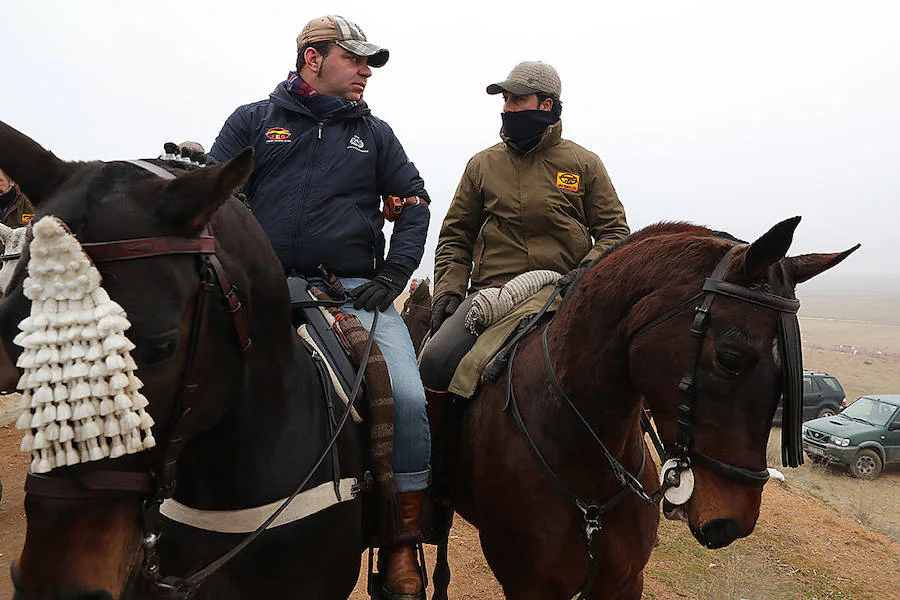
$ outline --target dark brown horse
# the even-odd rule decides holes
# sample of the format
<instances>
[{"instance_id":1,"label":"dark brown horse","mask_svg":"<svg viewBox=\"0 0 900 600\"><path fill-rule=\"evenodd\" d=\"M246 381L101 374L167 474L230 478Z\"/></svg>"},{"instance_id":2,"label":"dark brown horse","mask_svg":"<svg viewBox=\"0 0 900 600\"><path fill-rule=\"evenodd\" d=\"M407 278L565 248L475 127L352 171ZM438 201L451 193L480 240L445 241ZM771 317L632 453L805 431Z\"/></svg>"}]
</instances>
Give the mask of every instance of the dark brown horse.
<instances>
[{"instance_id":1,"label":"dark brown horse","mask_svg":"<svg viewBox=\"0 0 900 600\"><path fill-rule=\"evenodd\" d=\"M0 122L0 168L14 176L38 208L37 219L53 214L63 221L84 245L138 239L145 241L106 246L107 253L145 252L145 258L113 261L90 249L109 295L125 309L133 327L128 332L155 423L156 449L57 469L41 478L29 474L26 498L27 533L24 548L12 571L17 600L71 600L172 597L154 583L160 575L184 578L215 561L246 537L242 534L213 532L163 520L161 538L157 540L158 499L171 492L182 505L204 510L233 511L266 505L288 496L310 470L330 436L329 413L317 367L293 331L284 272L255 218L232 193L252 171L252 151L246 150L230 162L184 172L169 180L158 165L177 171L175 166L158 162L156 172L129 162L64 163L23 135ZM361 502L355 491L340 503L308 517L269 529L195 591L200 598L346 598L356 583L363 544ZM307 488L349 478L363 481L363 455L357 431L347 427L337 441L339 461L327 460ZM23 285L28 247L0 307L0 337L14 361L21 349L11 343L19 321L30 312ZM223 267L215 269L202 233L214 236L214 256ZM183 588L178 579L161 582ZM339 405L333 419L345 413ZM225 275L234 287L223 285Z\"/></svg>"},{"instance_id":2,"label":"dark brown horse","mask_svg":"<svg viewBox=\"0 0 900 600\"><path fill-rule=\"evenodd\" d=\"M430 329L431 303L430 283L427 278L418 281L417 286L405 300L400 314L409 331L412 342L417 354L421 349L422 344Z\"/></svg>"},{"instance_id":3,"label":"dark brown horse","mask_svg":"<svg viewBox=\"0 0 900 600\"><path fill-rule=\"evenodd\" d=\"M790 358L778 340L780 314L797 310L793 287L840 262L850 252L785 258L798 218L783 222L749 246L737 246L702 227L678 223L649 226L611 249L573 285L559 311L522 339L511 363L511 395L505 378L485 384L462 415L457 444L448 451L455 509L478 528L485 557L509 599L520 600L568 599L584 590L591 572L597 574L585 598L640 598L644 570L656 538L659 509L623 484L601 446L650 493L660 488L657 470L644 443L640 423L642 397L647 403L669 451L685 441L684 467L689 459L695 486L686 503L678 507L664 501L666 516L685 520L698 541L709 549L725 546L751 533L759 515L762 487L766 479L766 446L775 408L784 388L783 373ZM719 264L726 284L715 283L715 303L695 311L705 300L700 288ZM678 386L682 388L696 393L690 403ZM679 414L687 427L679 433ZM691 325L698 331L692 343Z\"/></svg>"}]
</instances>

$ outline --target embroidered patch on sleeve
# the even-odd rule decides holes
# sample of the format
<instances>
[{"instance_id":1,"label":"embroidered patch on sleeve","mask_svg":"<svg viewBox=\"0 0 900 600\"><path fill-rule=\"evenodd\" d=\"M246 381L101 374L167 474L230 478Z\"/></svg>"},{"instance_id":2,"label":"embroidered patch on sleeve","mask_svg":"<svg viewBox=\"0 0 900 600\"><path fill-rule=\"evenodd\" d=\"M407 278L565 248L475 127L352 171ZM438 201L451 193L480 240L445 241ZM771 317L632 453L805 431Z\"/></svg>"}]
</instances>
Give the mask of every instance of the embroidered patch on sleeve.
<instances>
[{"instance_id":1,"label":"embroidered patch on sleeve","mask_svg":"<svg viewBox=\"0 0 900 600\"><path fill-rule=\"evenodd\" d=\"M21 221L23 225L30 223L34 216L34 213L23 213L21 216Z\"/></svg>"},{"instance_id":2,"label":"embroidered patch on sleeve","mask_svg":"<svg viewBox=\"0 0 900 600\"><path fill-rule=\"evenodd\" d=\"M572 192L578 192L580 180L580 175L572 172L557 172L556 184L559 189Z\"/></svg>"}]
</instances>

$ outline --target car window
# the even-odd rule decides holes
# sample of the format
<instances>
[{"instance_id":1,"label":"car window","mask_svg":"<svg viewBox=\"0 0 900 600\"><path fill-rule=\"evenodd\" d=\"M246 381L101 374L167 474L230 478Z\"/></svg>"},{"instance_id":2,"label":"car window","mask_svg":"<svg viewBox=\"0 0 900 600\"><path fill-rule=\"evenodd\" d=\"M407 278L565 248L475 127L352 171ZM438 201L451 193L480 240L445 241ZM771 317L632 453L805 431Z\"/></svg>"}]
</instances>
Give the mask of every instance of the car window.
<instances>
[{"instance_id":1,"label":"car window","mask_svg":"<svg viewBox=\"0 0 900 600\"><path fill-rule=\"evenodd\" d=\"M803 377L803 394L809 394L813 392L813 386L811 377Z\"/></svg>"},{"instance_id":2,"label":"car window","mask_svg":"<svg viewBox=\"0 0 900 600\"><path fill-rule=\"evenodd\" d=\"M843 393L843 389L835 378L830 377L826 377L821 380L823 382L832 390L839 393Z\"/></svg>"},{"instance_id":3,"label":"car window","mask_svg":"<svg viewBox=\"0 0 900 600\"><path fill-rule=\"evenodd\" d=\"M868 397L862 397L842 411L843 414L852 418L864 421L874 426L884 427L897 410L897 407Z\"/></svg>"}]
</instances>

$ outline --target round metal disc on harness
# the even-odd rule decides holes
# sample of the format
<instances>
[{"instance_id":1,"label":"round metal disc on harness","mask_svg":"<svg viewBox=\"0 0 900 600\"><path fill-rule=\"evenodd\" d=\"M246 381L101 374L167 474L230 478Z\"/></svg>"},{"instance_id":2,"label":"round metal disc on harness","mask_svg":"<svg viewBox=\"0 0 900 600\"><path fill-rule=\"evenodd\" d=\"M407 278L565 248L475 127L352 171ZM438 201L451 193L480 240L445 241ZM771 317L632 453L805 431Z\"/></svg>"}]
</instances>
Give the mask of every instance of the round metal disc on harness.
<instances>
[{"instance_id":1,"label":"round metal disc on harness","mask_svg":"<svg viewBox=\"0 0 900 600\"><path fill-rule=\"evenodd\" d=\"M676 506L685 504L690 498L694 489L695 479L691 468L681 469L679 463L676 459L668 459L662 467L660 475L660 485L666 485L666 479L670 472L674 471L677 481L677 485L672 485L665 491L664 496L667 501Z\"/></svg>"}]
</instances>

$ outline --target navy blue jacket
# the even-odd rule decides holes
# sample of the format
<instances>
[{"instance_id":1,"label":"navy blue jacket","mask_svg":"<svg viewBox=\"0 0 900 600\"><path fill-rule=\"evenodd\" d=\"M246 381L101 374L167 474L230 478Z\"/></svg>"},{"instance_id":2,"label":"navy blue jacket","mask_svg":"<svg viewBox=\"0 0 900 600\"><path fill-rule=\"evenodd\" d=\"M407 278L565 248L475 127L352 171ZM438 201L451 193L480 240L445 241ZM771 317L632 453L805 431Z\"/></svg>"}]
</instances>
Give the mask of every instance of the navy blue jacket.
<instances>
[{"instance_id":1,"label":"navy blue jacket","mask_svg":"<svg viewBox=\"0 0 900 600\"><path fill-rule=\"evenodd\" d=\"M249 145L255 148L255 169L244 188L252 211L268 236L287 273L314 275L319 264L323 264L337 275L371 278L382 269L409 278L422 258L430 214L426 204L405 207L394 224L389 254L385 260L384 219L381 214L381 198L391 195L428 197L422 179L389 126L374 116L364 104L338 114L324 122L320 121L280 84L268 99L240 107L227 119L209 154L218 161L227 161Z\"/></svg>"}]
</instances>

